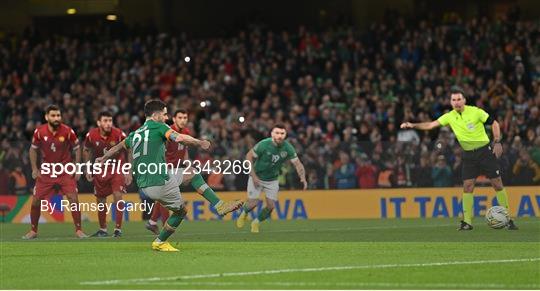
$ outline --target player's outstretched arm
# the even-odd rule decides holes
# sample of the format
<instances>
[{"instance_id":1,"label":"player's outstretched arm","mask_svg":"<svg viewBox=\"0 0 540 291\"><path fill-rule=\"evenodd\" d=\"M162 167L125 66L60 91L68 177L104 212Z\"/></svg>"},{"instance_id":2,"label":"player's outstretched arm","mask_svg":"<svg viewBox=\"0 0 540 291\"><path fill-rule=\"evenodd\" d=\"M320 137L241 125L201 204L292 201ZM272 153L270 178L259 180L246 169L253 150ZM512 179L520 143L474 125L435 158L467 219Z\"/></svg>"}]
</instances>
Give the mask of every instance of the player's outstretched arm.
<instances>
[{"instance_id":1,"label":"player's outstretched arm","mask_svg":"<svg viewBox=\"0 0 540 291\"><path fill-rule=\"evenodd\" d=\"M96 158L95 162L98 163L102 163L100 162L105 161L116 155L118 152L127 148L125 144L125 139L119 143L114 146L107 151L105 153L102 157Z\"/></svg>"},{"instance_id":2,"label":"player's outstretched arm","mask_svg":"<svg viewBox=\"0 0 540 291\"><path fill-rule=\"evenodd\" d=\"M400 125L400 128L404 129L408 129L408 128L412 129L427 130L431 130L440 126L442 125L438 122L440 121L434 120L436 121L429 122L417 123L405 122Z\"/></svg>"},{"instance_id":3,"label":"player's outstretched arm","mask_svg":"<svg viewBox=\"0 0 540 291\"><path fill-rule=\"evenodd\" d=\"M307 181L305 175L305 169L299 158L294 158L296 159L291 160L295 168L297 173L300 178L300 180L303 185L303 190L306 190L308 185L307 186Z\"/></svg>"},{"instance_id":4,"label":"player's outstretched arm","mask_svg":"<svg viewBox=\"0 0 540 291\"><path fill-rule=\"evenodd\" d=\"M168 139L176 142L179 143L201 147L202 149L207 150L210 148L210 142L206 140L200 140L189 135L183 134L181 134L173 130L169 130L167 134Z\"/></svg>"}]
</instances>

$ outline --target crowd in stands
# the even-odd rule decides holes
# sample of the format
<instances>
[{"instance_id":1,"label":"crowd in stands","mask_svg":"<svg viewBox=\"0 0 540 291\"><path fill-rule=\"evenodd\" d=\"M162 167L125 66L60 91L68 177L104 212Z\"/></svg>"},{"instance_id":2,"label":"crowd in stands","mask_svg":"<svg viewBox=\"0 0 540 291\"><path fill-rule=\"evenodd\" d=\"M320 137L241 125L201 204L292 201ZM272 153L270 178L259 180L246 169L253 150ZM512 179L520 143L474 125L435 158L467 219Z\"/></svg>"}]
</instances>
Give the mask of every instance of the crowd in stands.
<instances>
[{"instance_id":1,"label":"crowd in stands","mask_svg":"<svg viewBox=\"0 0 540 291\"><path fill-rule=\"evenodd\" d=\"M506 18L496 19L478 18L463 20L458 18L437 22L396 18L361 29L351 26L338 26L316 31L302 25L293 31L273 31L260 26L252 26L229 37L197 39L184 34L138 34L132 30L118 36L101 27L90 28L76 36L44 36L32 27L22 35L11 35L0 40L0 192L21 194L33 185L27 153L30 139L36 126L43 122L43 111L47 104L56 103L63 109L63 119L82 139L95 122L97 114L103 110L113 111L115 125L127 133L136 129L144 122L143 105L148 99L159 98L169 103L169 112L183 107L190 111L190 127L196 136L211 139L215 145L212 153L191 151L192 159L243 160L248 149L267 136L273 124L283 123L306 168L310 188L440 187L461 185L462 153L453 134L448 128L427 132L399 129L402 121L421 122L434 120L451 108L448 93L452 85L459 85L465 90L468 104L483 108L501 124L504 152L501 162L504 182L509 185L540 185L540 22ZM241 175L210 175L210 184L221 190L244 190L246 177ZM285 166L279 180L283 188L299 188L299 182L293 167Z\"/></svg>"}]
</instances>

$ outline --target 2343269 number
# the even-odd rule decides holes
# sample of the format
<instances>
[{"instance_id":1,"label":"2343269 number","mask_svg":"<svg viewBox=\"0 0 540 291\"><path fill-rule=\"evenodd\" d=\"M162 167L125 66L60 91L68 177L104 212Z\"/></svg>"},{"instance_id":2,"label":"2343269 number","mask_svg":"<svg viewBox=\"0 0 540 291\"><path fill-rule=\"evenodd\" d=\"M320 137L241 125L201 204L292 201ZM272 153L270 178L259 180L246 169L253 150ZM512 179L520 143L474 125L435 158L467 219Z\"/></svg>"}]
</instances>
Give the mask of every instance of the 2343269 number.
<instances>
[{"instance_id":1,"label":"2343269 number","mask_svg":"<svg viewBox=\"0 0 540 291\"><path fill-rule=\"evenodd\" d=\"M240 161L242 160L228 160L220 161L222 160L207 161L202 163L198 160L192 161L186 160L182 162L185 169L183 174L199 174L203 173L210 174L210 173L217 174L224 174L222 175L232 174L237 175L242 173L247 174L251 173L252 166L249 160Z\"/></svg>"}]
</instances>

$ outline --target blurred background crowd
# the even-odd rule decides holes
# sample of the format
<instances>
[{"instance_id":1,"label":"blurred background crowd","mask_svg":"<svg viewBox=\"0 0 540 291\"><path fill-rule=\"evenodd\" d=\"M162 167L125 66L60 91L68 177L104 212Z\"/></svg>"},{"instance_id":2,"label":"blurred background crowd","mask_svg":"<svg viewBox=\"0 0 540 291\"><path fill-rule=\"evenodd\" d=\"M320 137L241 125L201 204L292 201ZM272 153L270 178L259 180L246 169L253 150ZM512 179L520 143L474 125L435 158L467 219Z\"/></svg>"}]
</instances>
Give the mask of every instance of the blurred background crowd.
<instances>
[{"instance_id":1,"label":"blurred background crowd","mask_svg":"<svg viewBox=\"0 0 540 291\"><path fill-rule=\"evenodd\" d=\"M500 161L506 185L540 185L540 26L538 21L521 20L518 12L497 19L479 18L463 20L459 17L438 20L408 19L394 14L361 30L352 25L338 25L319 30L304 26L281 31L254 24L228 37L191 38L186 34L167 34L121 26L113 28L97 25L71 35L44 35L35 27L30 27L21 35L5 35L0 42L0 194L26 194L33 185L28 157L29 142L36 126L44 122L43 109L52 102L61 106L65 123L73 128L81 140L95 123L97 114L104 109L114 112L114 124L128 134L144 122L143 105L146 100L158 98L168 103L170 112L183 107L190 112L190 127L195 136L211 139L215 146L212 153L190 151L191 158L202 160L243 160L246 152L268 134L274 123L286 124L289 137L306 168L310 187L314 189L400 187L443 187L461 185L462 152L449 128L427 132L398 129L402 121L421 122L433 120L451 109L448 94L451 85L462 85L467 95L467 103L484 109L501 124L504 154ZM207 177L212 187L221 190L245 190L246 175L212 175ZM284 167L279 178L282 189L299 188L299 182L292 164ZM91 185L82 178L79 186L80 192L92 192Z\"/></svg>"}]
</instances>

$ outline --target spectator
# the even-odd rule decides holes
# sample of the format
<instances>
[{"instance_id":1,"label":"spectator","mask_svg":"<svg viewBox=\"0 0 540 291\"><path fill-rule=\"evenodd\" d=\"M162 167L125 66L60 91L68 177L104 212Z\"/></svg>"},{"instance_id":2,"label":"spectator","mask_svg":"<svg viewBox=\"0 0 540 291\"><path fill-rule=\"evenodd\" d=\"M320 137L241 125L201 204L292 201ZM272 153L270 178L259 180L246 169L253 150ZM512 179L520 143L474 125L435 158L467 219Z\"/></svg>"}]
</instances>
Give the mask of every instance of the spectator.
<instances>
[{"instance_id":1,"label":"spectator","mask_svg":"<svg viewBox=\"0 0 540 291\"><path fill-rule=\"evenodd\" d=\"M9 187L13 190L10 192L20 195L28 194L28 187L27 180L21 166L16 166L14 170L11 172L10 176L11 180L10 183L13 187Z\"/></svg>"},{"instance_id":2,"label":"spectator","mask_svg":"<svg viewBox=\"0 0 540 291\"><path fill-rule=\"evenodd\" d=\"M334 171L334 177L336 181L336 187L339 189L348 189L357 187L356 180L356 168L355 164L351 162L348 154L344 152L339 152L339 160L338 165Z\"/></svg>"},{"instance_id":3,"label":"spectator","mask_svg":"<svg viewBox=\"0 0 540 291\"><path fill-rule=\"evenodd\" d=\"M382 170L379 172L378 177L378 186L382 188L386 188L395 187L397 184L394 169L394 165L392 162L388 161L388 162L384 163Z\"/></svg>"},{"instance_id":4,"label":"spectator","mask_svg":"<svg viewBox=\"0 0 540 291\"><path fill-rule=\"evenodd\" d=\"M534 146L530 148L530 156L535 163L540 166L540 136L537 136L534 142Z\"/></svg>"},{"instance_id":5,"label":"spectator","mask_svg":"<svg viewBox=\"0 0 540 291\"><path fill-rule=\"evenodd\" d=\"M515 185L525 185L538 184L540 181L540 168L530 157L529 153L523 148L520 152L520 157L516 162L513 167L514 180L513 181Z\"/></svg>"},{"instance_id":6,"label":"spectator","mask_svg":"<svg viewBox=\"0 0 540 291\"><path fill-rule=\"evenodd\" d=\"M407 166L403 157L403 156L398 154L394 172L395 174L396 181L396 185L397 187L401 187L410 186L410 183L407 171Z\"/></svg>"},{"instance_id":7,"label":"spectator","mask_svg":"<svg viewBox=\"0 0 540 291\"><path fill-rule=\"evenodd\" d=\"M368 189L377 187L377 171L378 171L377 167L372 164L370 160L364 152L357 158L357 168L356 175L359 188L364 188Z\"/></svg>"},{"instance_id":8,"label":"spectator","mask_svg":"<svg viewBox=\"0 0 540 291\"><path fill-rule=\"evenodd\" d=\"M223 177L223 173L219 172L213 172L209 174L208 179L208 184L212 189L220 191L224 189Z\"/></svg>"},{"instance_id":9,"label":"spectator","mask_svg":"<svg viewBox=\"0 0 540 291\"><path fill-rule=\"evenodd\" d=\"M296 177L296 172L293 167L291 163L286 163L281 167L279 176L278 177L280 188L286 189L290 189L293 188L294 181L294 177Z\"/></svg>"},{"instance_id":10,"label":"spectator","mask_svg":"<svg viewBox=\"0 0 540 291\"><path fill-rule=\"evenodd\" d=\"M0 163L0 195L3 195L14 194L9 191L10 188L9 185L10 184L9 173L4 167L3 163Z\"/></svg>"},{"instance_id":11,"label":"spectator","mask_svg":"<svg viewBox=\"0 0 540 291\"><path fill-rule=\"evenodd\" d=\"M397 141L404 142L413 142L417 145L420 141L420 139L417 132L415 130L407 129L405 130L399 130L397 136Z\"/></svg>"},{"instance_id":12,"label":"spectator","mask_svg":"<svg viewBox=\"0 0 540 291\"><path fill-rule=\"evenodd\" d=\"M394 126L404 120L425 122L433 120L451 108L446 94L452 84L462 85L470 96L469 102L484 109L500 122L505 145L509 149L504 156L509 165L514 165L522 148L513 148L514 141L530 152L533 160L540 161L532 143L540 134L540 90L538 56L540 52L540 40L537 36L540 22L516 19L492 20L484 17L453 22L407 21L403 17L397 26L388 21L373 24L365 31L350 27L330 27L321 31L312 31L306 27L290 32L270 31L266 36L258 24L227 38L192 39L184 35L156 35L129 28L121 38L98 26L86 28L76 35L48 35L32 28L30 34L15 36L8 42L0 42L0 58L5 59L0 77L0 163L24 162L23 172L28 173L28 157L26 153L34 128L43 122L43 107L55 102L63 108L63 117L82 138L94 121L96 112L106 109L113 111L115 124L126 132L136 130L144 119L142 105L150 98L166 99L171 109L186 108L196 117L190 127L195 135L212 138L216 148L209 156L199 155L203 161L228 157L232 159L240 158L259 140L266 136L268 128L275 122L285 123L289 134L289 140L296 145L301 159L311 159L308 175L317 177L314 188L331 188L338 184L332 167L339 150L349 153L353 161L358 152L366 152L372 164L383 171L384 184L411 186L410 169L420 163L421 153L433 151L433 141L444 143L447 160L458 180L459 159L451 155L455 147L453 136L435 132L401 131ZM384 166L386 159L396 163L395 141L413 144L409 151L416 153L391 169ZM228 190L245 188L245 175L226 175L223 186ZM520 48L508 50L508 38L494 37L502 34L519 37ZM192 61L187 63L177 57L190 52ZM447 42L450 38L460 42Z\"/></svg>"},{"instance_id":13,"label":"spectator","mask_svg":"<svg viewBox=\"0 0 540 291\"><path fill-rule=\"evenodd\" d=\"M431 173L431 177L433 181L433 186L438 187L448 187L452 186L453 181L452 172L450 168L446 163L446 159L443 155L439 155Z\"/></svg>"},{"instance_id":14,"label":"spectator","mask_svg":"<svg viewBox=\"0 0 540 291\"><path fill-rule=\"evenodd\" d=\"M462 168L463 164L461 150L457 149L455 149L453 157L454 157L454 161L452 165L453 179L453 185L456 186L462 185Z\"/></svg>"},{"instance_id":15,"label":"spectator","mask_svg":"<svg viewBox=\"0 0 540 291\"><path fill-rule=\"evenodd\" d=\"M432 168L429 161L429 156L425 155L421 155L423 156L420 159L420 164L418 168L414 169L414 172L413 177L415 186L420 187L432 187L433 185L432 174Z\"/></svg>"}]
</instances>

